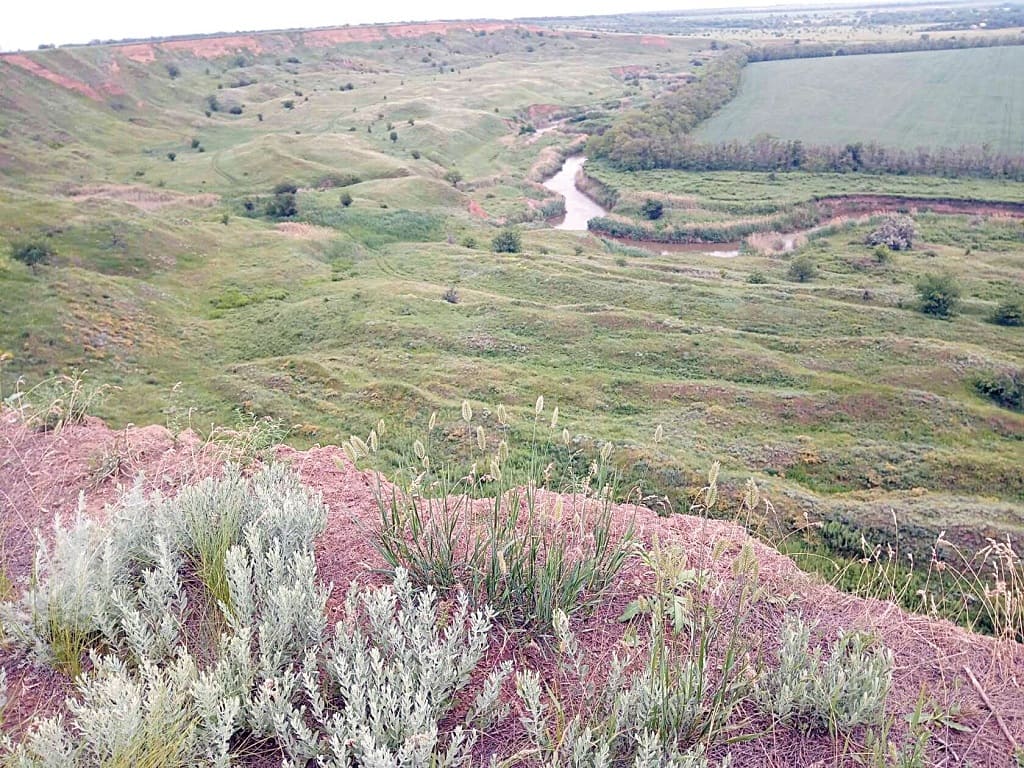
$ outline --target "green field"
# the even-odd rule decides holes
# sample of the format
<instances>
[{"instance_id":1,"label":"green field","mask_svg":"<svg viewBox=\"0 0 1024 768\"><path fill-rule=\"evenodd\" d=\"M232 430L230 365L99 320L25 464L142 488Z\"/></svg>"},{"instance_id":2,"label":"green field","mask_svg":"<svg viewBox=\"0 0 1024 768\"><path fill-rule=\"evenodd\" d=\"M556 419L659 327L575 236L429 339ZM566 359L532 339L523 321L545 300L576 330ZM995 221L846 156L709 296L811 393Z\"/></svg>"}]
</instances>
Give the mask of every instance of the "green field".
<instances>
[{"instance_id":1,"label":"green field","mask_svg":"<svg viewBox=\"0 0 1024 768\"><path fill-rule=\"evenodd\" d=\"M870 142L911 149L921 146L942 147L989 144L993 150L1014 154L1024 151L1024 46L775 61L748 65L743 72L739 96L698 129L697 136L706 141L746 140L762 134L820 144Z\"/></svg>"}]
</instances>

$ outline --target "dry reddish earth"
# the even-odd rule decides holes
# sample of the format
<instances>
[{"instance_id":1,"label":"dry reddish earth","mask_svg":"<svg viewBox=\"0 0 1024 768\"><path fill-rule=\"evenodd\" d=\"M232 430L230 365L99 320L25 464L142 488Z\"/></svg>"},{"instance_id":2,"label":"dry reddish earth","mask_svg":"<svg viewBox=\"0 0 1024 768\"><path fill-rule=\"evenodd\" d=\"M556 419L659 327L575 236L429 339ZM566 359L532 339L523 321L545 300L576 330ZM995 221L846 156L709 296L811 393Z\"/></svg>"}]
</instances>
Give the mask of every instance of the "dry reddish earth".
<instances>
[{"instance_id":1,"label":"dry reddish earth","mask_svg":"<svg viewBox=\"0 0 1024 768\"><path fill-rule=\"evenodd\" d=\"M751 546L759 564L757 579L766 592L744 623L742 632L754 657L773 659L779 628L787 614L798 613L817 624L816 640L827 646L844 629L871 630L895 652L895 684L888 703L897 734L906 732L902 715L910 711L922 690L942 706L957 705L965 733L936 725L930 766L1010 767L1012 745L995 720L999 713L1012 740L1024 742L1024 646L973 634L945 622L908 614L891 604L844 595L798 570L791 560L752 538L736 524L681 515L663 518L644 508L622 505L613 510L616 532L634 523L641 540L684 549L692 564L712 570L715 582L733 583L732 561L744 545ZM30 574L35 531L45 536L55 513L72 513L81 492L88 514L102 514L103 505L117 498L118 488L141 473L146 490L172 493L184 483L218 472L223 455L188 432L176 437L161 427L110 429L94 419L54 434L27 430L10 412L0 419L0 501L3 566L22 585ZM336 586L329 608L333 614L350 582L381 583L383 562L370 541L379 521L374 491L383 480L373 473L357 470L336 446L301 451L280 447L276 458L291 465L306 484L320 492L329 508L328 525L316 548L321 576ZM769 728L770 724L753 709L743 729L763 736L729 747L738 766L825 766L854 764L841 742L783 727ZM652 574L636 560L629 563L594 616L578 619L574 626L586 649L593 670L601 670L613 651L623 653L621 611L633 598L652 589ZM69 681L20 654L0 650L0 663L8 672L14 699L5 714L4 729L19 734L32 714L58 711ZM505 659L541 669L543 679L562 682L570 709L582 705L536 640L527 633L500 630L483 666L486 670ZM587 500L540 491L539 507L552 523L573 531ZM524 737L513 716L481 738L480 756L496 751L506 754L521 745ZM989 699L985 703L967 676L969 666ZM115 473L100 472L111 455L121 457ZM718 606L725 622L735 606L727 599Z\"/></svg>"}]
</instances>

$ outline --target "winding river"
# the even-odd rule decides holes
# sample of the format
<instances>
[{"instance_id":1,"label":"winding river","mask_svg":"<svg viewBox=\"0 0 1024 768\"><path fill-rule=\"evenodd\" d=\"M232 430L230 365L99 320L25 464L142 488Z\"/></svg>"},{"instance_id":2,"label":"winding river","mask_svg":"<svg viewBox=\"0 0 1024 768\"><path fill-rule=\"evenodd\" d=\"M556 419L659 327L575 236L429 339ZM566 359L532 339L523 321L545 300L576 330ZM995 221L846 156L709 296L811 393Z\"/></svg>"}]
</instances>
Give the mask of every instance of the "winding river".
<instances>
[{"instance_id":1,"label":"winding river","mask_svg":"<svg viewBox=\"0 0 1024 768\"><path fill-rule=\"evenodd\" d=\"M559 172L543 183L545 187L563 196L565 200L566 214L562 222L556 225L556 229L579 231L586 231L588 219L607 215L608 211L576 188L575 177L587 159L581 154L567 158Z\"/></svg>"}]
</instances>

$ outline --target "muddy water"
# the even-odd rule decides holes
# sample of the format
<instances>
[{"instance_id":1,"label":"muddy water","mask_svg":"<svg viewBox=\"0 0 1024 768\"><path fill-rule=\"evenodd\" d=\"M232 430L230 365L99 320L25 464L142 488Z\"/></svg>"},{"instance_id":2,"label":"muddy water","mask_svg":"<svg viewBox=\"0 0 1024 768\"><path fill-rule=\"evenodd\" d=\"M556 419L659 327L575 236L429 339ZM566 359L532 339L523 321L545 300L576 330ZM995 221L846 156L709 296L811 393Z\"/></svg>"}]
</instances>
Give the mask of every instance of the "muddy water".
<instances>
[{"instance_id":1,"label":"muddy water","mask_svg":"<svg viewBox=\"0 0 1024 768\"><path fill-rule=\"evenodd\" d=\"M556 229L586 231L588 219L607 215L607 211L576 188L575 177L586 161L585 156L577 155L566 159L560 171L542 185L565 198L566 214L562 222L555 226Z\"/></svg>"}]
</instances>

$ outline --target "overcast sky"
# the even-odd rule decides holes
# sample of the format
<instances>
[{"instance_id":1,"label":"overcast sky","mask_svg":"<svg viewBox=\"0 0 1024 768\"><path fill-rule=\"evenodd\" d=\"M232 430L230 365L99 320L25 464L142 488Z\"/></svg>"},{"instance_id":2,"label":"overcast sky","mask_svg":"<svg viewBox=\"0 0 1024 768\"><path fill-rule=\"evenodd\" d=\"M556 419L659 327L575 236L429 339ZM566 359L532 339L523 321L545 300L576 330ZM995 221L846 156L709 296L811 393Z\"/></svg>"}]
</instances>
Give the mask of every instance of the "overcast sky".
<instances>
[{"instance_id":1,"label":"overcast sky","mask_svg":"<svg viewBox=\"0 0 1024 768\"><path fill-rule=\"evenodd\" d=\"M490 2L463 0L392 0L385 2L346 0L335 3L311 0L138 0L5 0L0 25L0 50L35 49L40 44L84 43L94 39L112 39L265 29L296 28L410 20L502 18L533 16L604 14L630 12L780 4L778 0L526 0Z\"/></svg>"}]
</instances>

